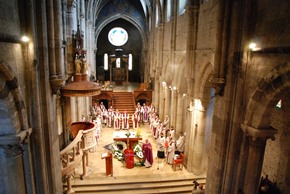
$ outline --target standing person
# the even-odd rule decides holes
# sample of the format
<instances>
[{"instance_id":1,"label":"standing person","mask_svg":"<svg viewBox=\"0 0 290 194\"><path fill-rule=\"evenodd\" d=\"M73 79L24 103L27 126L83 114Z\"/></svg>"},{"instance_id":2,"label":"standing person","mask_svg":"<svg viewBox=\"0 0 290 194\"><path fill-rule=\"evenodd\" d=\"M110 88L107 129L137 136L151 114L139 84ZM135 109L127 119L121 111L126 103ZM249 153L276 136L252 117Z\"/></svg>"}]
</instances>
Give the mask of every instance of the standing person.
<instances>
[{"instance_id":1,"label":"standing person","mask_svg":"<svg viewBox=\"0 0 290 194\"><path fill-rule=\"evenodd\" d=\"M146 168L151 167L153 163L153 159L152 146L148 139L146 139L144 144L142 146L143 153L145 161L144 164Z\"/></svg>"},{"instance_id":2,"label":"standing person","mask_svg":"<svg viewBox=\"0 0 290 194\"><path fill-rule=\"evenodd\" d=\"M115 130L119 130L121 126L120 127L121 121L120 114L118 110L117 109L114 115L114 128Z\"/></svg>"},{"instance_id":3,"label":"standing person","mask_svg":"<svg viewBox=\"0 0 290 194\"><path fill-rule=\"evenodd\" d=\"M177 150L176 153L179 154L184 152L185 142L185 138L182 131L181 133L180 131L180 135L179 138L176 142L176 146Z\"/></svg>"},{"instance_id":4,"label":"standing person","mask_svg":"<svg viewBox=\"0 0 290 194\"><path fill-rule=\"evenodd\" d=\"M168 164L172 164L173 163L173 159L175 155L175 143L171 136L169 136L169 140L167 152L167 156L166 160Z\"/></svg>"},{"instance_id":5,"label":"standing person","mask_svg":"<svg viewBox=\"0 0 290 194\"><path fill-rule=\"evenodd\" d=\"M129 129L129 114L125 111L122 115L122 129L130 130Z\"/></svg>"},{"instance_id":6,"label":"standing person","mask_svg":"<svg viewBox=\"0 0 290 194\"><path fill-rule=\"evenodd\" d=\"M175 140L175 131L173 126L170 127L169 136L171 136L172 140L176 141Z\"/></svg>"},{"instance_id":7,"label":"standing person","mask_svg":"<svg viewBox=\"0 0 290 194\"><path fill-rule=\"evenodd\" d=\"M144 103L143 102L142 110L141 110L143 117L143 123L147 123L148 122L149 110L148 106Z\"/></svg>"},{"instance_id":8,"label":"standing person","mask_svg":"<svg viewBox=\"0 0 290 194\"><path fill-rule=\"evenodd\" d=\"M136 107L136 111L138 115L138 119L140 123L142 118L141 115L141 108L142 110L140 103L138 102Z\"/></svg>"},{"instance_id":9,"label":"standing person","mask_svg":"<svg viewBox=\"0 0 290 194\"><path fill-rule=\"evenodd\" d=\"M157 150L158 148L157 153L157 157L161 159L164 159L165 157L164 150L165 152L165 138L162 132L160 135L160 136L157 141Z\"/></svg>"},{"instance_id":10,"label":"standing person","mask_svg":"<svg viewBox=\"0 0 290 194\"><path fill-rule=\"evenodd\" d=\"M204 188L203 190L203 185L200 184L196 190L192 190L194 191L191 193L196 194L204 194L205 192Z\"/></svg>"},{"instance_id":11,"label":"standing person","mask_svg":"<svg viewBox=\"0 0 290 194\"><path fill-rule=\"evenodd\" d=\"M132 116L133 129L135 129L139 128L139 119L138 114L135 110L135 112Z\"/></svg>"},{"instance_id":12,"label":"standing person","mask_svg":"<svg viewBox=\"0 0 290 194\"><path fill-rule=\"evenodd\" d=\"M113 116L114 110L112 106L108 109L107 114L107 125L108 127L112 127Z\"/></svg>"},{"instance_id":13,"label":"standing person","mask_svg":"<svg viewBox=\"0 0 290 194\"><path fill-rule=\"evenodd\" d=\"M166 138L167 137L169 136L168 132L170 131L169 122L169 117L170 116L166 115L164 120L163 123L163 127L164 127L166 132L164 133Z\"/></svg>"}]
</instances>

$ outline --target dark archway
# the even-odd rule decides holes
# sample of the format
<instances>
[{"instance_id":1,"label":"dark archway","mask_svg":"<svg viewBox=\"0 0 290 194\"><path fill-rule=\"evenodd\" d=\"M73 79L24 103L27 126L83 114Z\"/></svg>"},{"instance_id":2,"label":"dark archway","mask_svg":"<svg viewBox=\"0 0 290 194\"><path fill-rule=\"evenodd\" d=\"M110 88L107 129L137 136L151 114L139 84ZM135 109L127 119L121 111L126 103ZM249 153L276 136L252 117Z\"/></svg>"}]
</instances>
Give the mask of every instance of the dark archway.
<instances>
[{"instance_id":1,"label":"dark archway","mask_svg":"<svg viewBox=\"0 0 290 194\"><path fill-rule=\"evenodd\" d=\"M140 71L141 61L141 51L143 46L142 42L142 38L139 31L134 25L127 21L123 19L117 19L106 25L101 31L97 41L97 47L98 49L96 55L96 69L103 69L104 63L104 55L106 52L109 56L109 65L110 63L110 58L116 57L116 54L124 58L128 57L128 54L132 54L133 58L133 66L132 71L129 71L129 75L128 80L130 82L136 82L140 83L141 82L140 78L144 77L142 72ZM109 42L108 37L109 31L114 27L121 27L125 29L128 33L129 38L126 44L118 47L114 46ZM105 71L100 71L103 73L100 75L96 75L96 77L103 77L104 80L110 80L110 71L109 70ZM122 53L115 53L116 49L123 49Z\"/></svg>"}]
</instances>

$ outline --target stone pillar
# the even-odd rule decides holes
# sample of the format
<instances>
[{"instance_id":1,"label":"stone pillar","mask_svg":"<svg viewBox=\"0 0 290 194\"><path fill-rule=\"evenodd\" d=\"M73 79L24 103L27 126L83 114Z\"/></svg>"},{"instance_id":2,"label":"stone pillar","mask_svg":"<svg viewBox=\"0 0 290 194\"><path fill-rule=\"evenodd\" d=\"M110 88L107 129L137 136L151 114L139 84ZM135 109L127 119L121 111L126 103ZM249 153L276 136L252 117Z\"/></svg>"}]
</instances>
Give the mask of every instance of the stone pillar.
<instances>
[{"instance_id":1,"label":"stone pillar","mask_svg":"<svg viewBox=\"0 0 290 194\"><path fill-rule=\"evenodd\" d=\"M160 88L159 93L159 117L161 120L164 116L164 112L165 100L165 89L166 85L165 87L161 81L159 84Z\"/></svg>"},{"instance_id":2,"label":"stone pillar","mask_svg":"<svg viewBox=\"0 0 290 194\"><path fill-rule=\"evenodd\" d=\"M54 23L55 27L54 30L55 38L54 36L55 46L55 53L56 71L57 75L59 79L64 79L64 58L63 39L63 32L62 13L62 8L61 1L54 1L53 6L54 19Z\"/></svg>"},{"instance_id":3,"label":"stone pillar","mask_svg":"<svg viewBox=\"0 0 290 194\"><path fill-rule=\"evenodd\" d=\"M113 67L110 60L109 61L110 65L109 63L109 72L110 70L109 75L110 83L112 83L112 69Z\"/></svg>"},{"instance_id":4,"label":"stone pillar","mask_svg":"<svg viewBox=\"0 0 290 194\"><path fill-rule=\"evenodd\" d=\"M274 134L278 131L271 129L256 129L252 127L244 125L241 126L245 134L249 136L249 151L246 169L246 172L244 182L244 186L243 190L245 194L253 194L258 193L261 171L263 163L266 140L269 138L274 138Z\"/></svg>"},{"instance_id":5,"label":"stone pillar","mask_svg":"<svg viewBox=\"0 0 290 194\"><path fill-rule=\"evenodd\" d=\"M1 164L0 173L0 193L16 193L18 194L35 193L35 190L33 182L33 172L31 166L30 155L30 151L27 146L27 141L33 129L28 129L14 135L0 136L0 166Z\"/></svg>"},{"instance_id":6,"label":"stone pillar","mask_svg":"<svg viewBox=\"0 0 290 194\"><path fill-rule=\"evenodd\" d=\"M159 111L159 107L158 106L160 103L159 99L160 93L160 85L159 80L155 82L154 83L154 84L153 88L154 86L153 97L154 95L153 102L155 103L153 103L157 110L155 111Z\"/></svg>"},{"instance_id":7,"label":"stone pillar","mask_svg":"<svg viewBox=\"0 0 290 194\"><path fill-rule=\"evenodd\" d=\"M171 124L172 117L172 113L170 111L171 103L170 105L171 101L171 90L167 87L164 88L165 90L164 89L165 93L165 104L164 111L162 119L163 121L165 117L165 115L169 115L170 121Z\"/></svg>"},{"instance_id":8,"label":"stone pillar","mask_svg":"<svg viewBox=\"0 0 290 194\"><path fill-rule=\"evenodd\" d=\"M68 75L72 75L74 71L74 54L72 42L72 35L74 27L74 18L73 18L76 11L76 2L72 0L71 0L67 2L67 4L66 25L67 46L67 61L68 65L67 70Z\"/></svg>"},{"instance_id":9,"label":"stone pillar","mask_svg":"<svg viewBox=\"0 0 290 194\"><path fill-rule=\"evenodd\" d=\"M197 108L195 109L196 113L196 121L195 126L196 132L195 130L196 135L194 140L193 153L193 173L197 175L200 175L202 172L203 174L203 165L202 167L203 162L202 162L204 150L205 144L204 146L205 136L205 120L206 122L205 115L206 115L204 109L199 109Z\"/></svg>"},{"instance_id":10,"label":"stone pillar","mask_svg":"<svg viewBox=\"0 0 290 194\"><path fill-rule=\"evenodd\" d=\"M191 103L190 106L188 109L188 119L190 124L189 127L186 132L186 137L185 141L189 143L186 143L185 145L185 158L187 169L190 172L194 171L193 170L193 150L195 134L196 129L194 113L194 108Z\"/></svg>"},{"instance_id":11,"label":"stone pillar","mask_svg":"<svg viewBox=\"0 0 290 194\"><path fill-rule=\"evenodd\" d=\"M181 94L177 94L177 103L176 118L175 131L177 136L175 137L178 139L180 132L184 132L183 125L183 118L182 120L183 116L183 106L184 108L183 95Z\"/></svg>"},{"instance_id":12,"label":"stone pillar","mask_svg":"<svg viewBox=\"0 0 290 194\"><path fill-rule=\"evenodd\" d=\"M80 118L78 118L77 105L77 101L75 97L71 97L70 103L71 109L71 122L74 122L79 121Z\"/></svg>"},{"instance_id":13,"label":"stone pillar","mask_svg":"<svg viewBox=\"0 0 290 194\"><path fill-rule=\"evenodd\" d=\"M171 104L170 108L171 118L171 122L170 122L173 127L174 127L175 131L175 132L177 135L176 130L176 121L177 107L177 103L178 93L176 89L177 88L173 88L171 91L171 101L170 105Z\"/></svg>"}]
</instances>

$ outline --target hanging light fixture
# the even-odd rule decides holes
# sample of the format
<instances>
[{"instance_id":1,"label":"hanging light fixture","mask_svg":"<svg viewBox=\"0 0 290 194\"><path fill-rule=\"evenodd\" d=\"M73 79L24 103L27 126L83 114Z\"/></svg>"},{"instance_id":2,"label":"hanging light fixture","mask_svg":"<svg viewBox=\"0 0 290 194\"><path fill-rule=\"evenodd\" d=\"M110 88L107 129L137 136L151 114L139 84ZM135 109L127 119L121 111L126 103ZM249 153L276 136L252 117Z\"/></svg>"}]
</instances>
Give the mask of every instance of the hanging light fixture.
<instances>
[{"instance_id":1,"label":"hanging light fixture","mask_svg":"<svg viewBox=\"0 0 290 194\"><path fill-rule=\"evenodd\" d=\"M128 70L130 70L131 72L132 68L132 54L129 54L129 59Z\"/></svg>"},{"instance_id":2,"label":"hanging light fixture","mask_svg":"<svg viewBox=\"0 0 290 194\"><path fill-rule=\"evenodd\" d=\"M104 70L108 70L108 55L106 52L104 55Z\"/></svg>"}]
</instances>

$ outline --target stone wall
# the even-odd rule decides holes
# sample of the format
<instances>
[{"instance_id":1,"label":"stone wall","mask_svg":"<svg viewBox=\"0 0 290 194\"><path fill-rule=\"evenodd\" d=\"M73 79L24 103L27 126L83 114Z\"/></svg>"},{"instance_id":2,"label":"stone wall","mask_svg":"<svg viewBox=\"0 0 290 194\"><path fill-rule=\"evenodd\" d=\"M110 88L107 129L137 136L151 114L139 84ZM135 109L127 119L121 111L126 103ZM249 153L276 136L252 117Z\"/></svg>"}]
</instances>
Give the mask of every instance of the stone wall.
<instances>
[{"instance_id":1,"label":"stone wall","mask_svg":"<svg viewBox=\"0 0 290 194\"><path fill-rule=\"evenodd\" d=\"M289 171L290 165L289 161L290 147L290 139L289 116L290 113L289 108L289 104L287 99L283 98L282 101L282 108L276 108L274 112L272 112L271 121L271 126L279 131L278 132L275 137L275 141L268 140L266 146L263 165L262 172L262 177L268 175L269 179L274 182L277 182L278 187L280 188L283 193L290 193L290 188L289 179L290 175Z\"/></svg>"}]
</instances>

